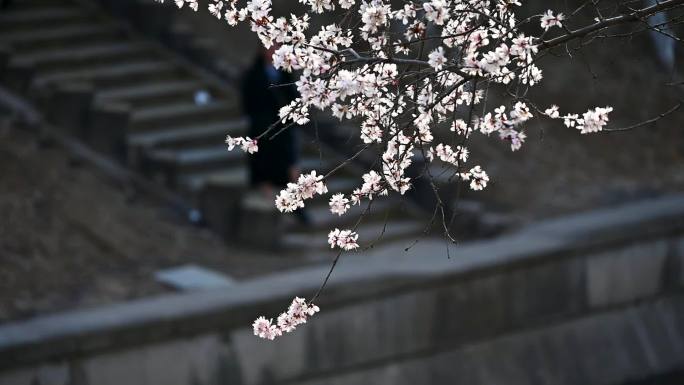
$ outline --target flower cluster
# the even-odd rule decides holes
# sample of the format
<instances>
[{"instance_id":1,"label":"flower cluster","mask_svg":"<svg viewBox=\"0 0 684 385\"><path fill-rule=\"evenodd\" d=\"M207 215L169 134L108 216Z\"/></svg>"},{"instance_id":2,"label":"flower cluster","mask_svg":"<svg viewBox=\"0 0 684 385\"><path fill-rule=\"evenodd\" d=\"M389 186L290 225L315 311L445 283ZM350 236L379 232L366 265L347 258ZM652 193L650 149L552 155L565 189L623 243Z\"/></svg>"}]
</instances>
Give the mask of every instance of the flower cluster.
<instances>
[{"instance_id":1,"label":"flower cluster","mask_svg":"<svg viewBox=\"0 0 684 385\"><path fill-rule=\"evenodd\" d=\"M328 234L328 242L331 248L337 247L343 250L348 251L352 250L357 249L359 245L357 244L358 234L351 230L340 230L336 228Z\"/></svg>"},{"instance_id":2,"label":"flower cluster","mask_svg":"<svg viewBox=\"0 0 684 385\"><path fill-rule=\"evenodd\" d=\"M231 151L237 146L241 148L245 152L252 154L257 152L258 150L257 140L249 137L231 137L229 134L226 138L225 142L228 146L228 150Z\"/></svg>"},{"instance_id":3,"label":"flower cluster","mask_svg":"<svg viewBox=\"0 0 684 385\"><path fill-rule=\"evenodd\" d=\"M524 33L515 14L519 1L447 1L443 0L409 1L397 8L385 0L300 0L313 14L330 13L341 7L349 15L356 15L358 23L324 24L311 32L311 17L308 13L277 17L273 16L271 0L248 0L241 6L237 0L210 0L208 10L215 15L222 13L229 25L247 22L266 48L277 44L273 57L273 66L284 71L300 73L295 84L300 96L280 109L279 116L283 123L307 124L313 110L329 110L337 119L358 121L360 142L380 149L380 167L364 175L363 185L348 196L336 195L329 201L332 214L344 215L352 204L391 192L405 194L413 184L407 173L417 152L425 154L428 162L436 158L448 164L460 175L468 177L471 188L479 190L487 184L486 173L478 166L470 167L475 173L463 171L469 153L464 144L472 133L495 134L515 151L521 148L525 141L524 124L534 117L523 97L489 111L481 103L488 87L495 84L514 85L518 90L537 85L544 78L537 61L540 39ZM279 211L290 212L302 207L307 198L328 192L319 176L304 175L281 191L275 200ZM581 119L578 115L565 115L565 119L584 133L599 131L607 121L608 108L587 111ZM563 14L548 11L538 17L543 30L562 27ZM452 143L444 142L445 137L434 130L444 121L452 121L451 131L456 133ZM231 150L237 144L250 153L258 148L247 139L236 138L227 141ZM428 30L435 37L433 47L421 57ZM189 0L176 0L179 6L196 3ZM433 145L436 134L442 142Z\"/></svg>"},{"instance_id":4,"label":"flower cluster","mask_svg":"<svg viewBox=\"0 0 684 385\"><path fill-rule=\"evenodd\" d=\"M554 16L552 11L548 10L542 16L540 20L541 26L545 31L554 26L562 27L562 22L565 18L563 14L559 13Z\"/></svg>"},{"instance_id":5,"label":"flower cluster","mask_svg":"<svg viewBox=\"0 0 684 385\"><path fill-rule=\"evenodd\" d=\"M288 333L294 331L298 325L306 323L308 317L312 316L320 310L318 306L306 302L304 298L295 297L286 312L280 314L277 319L277 322L274 324L272 319L267 319L262 316L258 317L253 323L253 329L254 335L265 339L272 340L283 335L283 333Z\"/></svg>"},{"instance_id":6,"label":"flower cluster","mask_svg":"<svg viewBox=\"0 0 684 385\"><path fill-rule=\"evenodd\" d=\"M476 190L480 190L484 189L489 181L489 177L484 170L482 170L480 166L475 166L466 173L461 173L460 177L464 180L470 181L470 185L471 189Z\"/></svg>"},{"instance_id":7,"label":"flower cluster","mask_svg":"<svg viewBox=\"0 0 684 385\"><path fill-rule=\"evenodd\" d=\"M332 196L329 203L330 209L332 213L340 216L344 214L350 207L349 203L349 199L345 198L343 193L337 193Z\"/></svg>"},{"instance_id":8,"label":"flower cluster","mask_svg":"<svg viewBox=\"0 0 684 385\"><path fill-rule=\"evenodd\" d=\"M565 15L550 10L540 15L519 20L516 13L520 0L406 0L397 4L386 0L298 0L310 11L286 16L274 16L271 0L208 0L208 10L212 15L223 18L229 26L247 23L265 47L274 47L273 64L279 70L296 73L296 87L300 96L279 110L280 124L308 124L316 110L328 111L339 120L353 122L362 151L372 151L377 157L373 167L364 174L357 187L349 194L336 193L328 200L331 213L339 216L348 214L351 206L391 194L403 195L412 188L414 181L409 169L424 158L428 162L439 161L472 190L483 190L490 178L480 165L465 165L478 155L471 153L467 146L473 134L497 138L516 152L526 141L525 126L534 118L561 119L566 126L578 128L581 133L599 132L607 123L611 107L589 109L586 113L561 115L556 105L541 112L529 98L529 90L545 78L540 64L548 45L547 35L563 32ZM303 208L307 199L328 192L322 176L314 171L289 184L276 196L275 205L283 213ZM328 242L333 249L352 250L358 248L358 234L351 230L335 229L329 233ZM255 333L270 339L287 328L261 318L255 325ZM226 141L230 150L237 146L250 153L258 151L256 139L228 137ZM506 99L495 106L484 102L494 86ZM177 6L197 9L197 0L174 0ZM539 25L544 32L537 37L528 32L539 29ZM320 14L327 14L317 20L311 19ZM328 15L339 22L331 24Z\"/></svg>"},{"instance_id":9,"label":"flower cluster","mask_svg":"<svg viewBox=\"0 0 684 385\"><path fill-rule=\"evenodd\" d=\"M289 183L285 189L281 190L276 199L275 203L279 211L284 212L292 212L305 206L304 201L312 198L317 194L321 195L325 194L329 191L323 181L323 176L317 175L315 170L307 174L300 175L296 183Z\"/></svg>"},{"instance_id":10,"label":"flower cluster","mask_svg":"<svg viewBox=\"0 0 684 385\"><path fill-rule=\"evenodd\" d=\"M592 110L586 111L580 119L579 114L568 114L561 116L559 112L558 107L554 105L545 111L545 115L553 119L562 119L565 125L570 128L577 128L581 134L593 133L602 131L604 126L608 124L608 114L614 109L611 107L598 107Z\"/></svg>"}]
</instances>

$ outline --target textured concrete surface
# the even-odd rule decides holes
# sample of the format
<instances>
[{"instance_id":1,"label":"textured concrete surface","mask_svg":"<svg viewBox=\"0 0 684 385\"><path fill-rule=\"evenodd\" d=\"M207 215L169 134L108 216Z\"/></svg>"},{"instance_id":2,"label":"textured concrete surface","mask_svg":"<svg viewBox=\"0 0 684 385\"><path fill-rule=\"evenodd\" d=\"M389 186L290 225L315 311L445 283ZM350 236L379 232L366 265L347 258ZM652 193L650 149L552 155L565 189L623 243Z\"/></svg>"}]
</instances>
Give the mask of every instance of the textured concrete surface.
<instances>
[{"instance_id":1,"label":"textured concrete surface","mask_svg":"<svg viewBox=\"0 0 684 385\"><path fill-rule=\"evenodd\" d=\"M679 270L671 270L681 259L683 197L672 197L540 223L498 239L459 245L447 259L443 242L421 242L415 254L403 252L402 242L385 251L344 256L320 302L323 312L302 328L274 343L254 338L248 325L259 314L276 315L293 295L305 296L316 289L328 266L312 267L238 283L229 289L177 294L55 315L0 326L0 383L15 383L17 378L59 377L60 372L87 379L83 384L101 384L121 370L121 381L132 384L172 383L213 384L221 378L244 384L295 383L348 383L400 384L411 380L413 369L438 385L455 374L474 383L497 383L510 375L514 383L566 383L607 384L659 374L680 366L683 362L681 288ZM50 364L58 361L69 367L56 370ZM588 232L582 224L601 223ZM532 363L516 359L529 354ZM173 367L162 370L167 362L174 362ZM593 354L597 361L584 361ZM653 314L641 309L659 309ZM459 362L456 368L446 362Z\"/></svg>"}]
</instances>

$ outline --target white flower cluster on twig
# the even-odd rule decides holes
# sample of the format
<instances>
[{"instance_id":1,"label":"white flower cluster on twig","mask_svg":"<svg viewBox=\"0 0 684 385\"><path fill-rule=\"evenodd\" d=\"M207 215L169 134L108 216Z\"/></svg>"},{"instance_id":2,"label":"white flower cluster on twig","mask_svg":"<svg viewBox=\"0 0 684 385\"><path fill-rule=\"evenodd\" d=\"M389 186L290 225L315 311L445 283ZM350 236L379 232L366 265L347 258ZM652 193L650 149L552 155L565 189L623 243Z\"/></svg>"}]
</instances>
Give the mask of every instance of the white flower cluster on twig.
<instances>
[{"instance_id":1,"label":"white flower cluster on twig","mask_svg":"<svg viewBox=\"0 0 684 385\"><path fill-rule=\"evenodd\" d=\"M546 110L544 114L553 119L562 119L565 125L570 128L577 128L581 134L593 133L602 131L604 126L608 125L608 114L614 109L611 107L598 107L592 110L586 111L580 119L579 114L567 114L562 117L559 113L558 107L554 105Z\"/></svg>"},{"instance_id":2,"label":"white flower cluster on twig","mask_svg":"<svg viewBox=\"0 0 684 385\"><path fill-rule=\"evenodd\" d=\"M413 187L415 176L407 170L418 163L426 171L431 162L438 161L451 171L456 180L465 181L472 190L482 190L489 184L489 177L480 165L466 165L478 155L468 150L468 141L477 134L500 139L513 151L520 150L526 141L525 126L534 118L561 120L567 127L576 128L583 134L603 131L612 107L592 108L582 114L576 113L561 114L555 104L542 112L527 92L543 80L545 74L540 67L543 53L572 40L590 36L620 22L639 20L679 5L682 1L664 0L647 8L630 10L630 14L598 19L595 24L573 30L567 28L565 15L550 10L532 17L518 18L516 12L521 3L517 0L404 0L401 4L383 0L299 0L309 11L280 17L273 14L271 0L207 0L207 8L212 15L223 18L230 26L247 23L265 48L274 46L273 63L277 69L297 73L295 84L300 96L279 110L279 120L259 137L226 137L228 149L240 148L250 154L258 151L257 142L292 124L307 124L315 110L329 111L339 120L353 122L358 128L359 144L377 153L377 161L363 175L358 187L348 194L333 192L328 203L331 214L340 216L348 214L350 207L390 194L403 195ZM304 208L306 200L328 193L324 180L341 168L344 163L324 176L313 172L301 176L277 194L275 205L282 213ZM270 340L294 327L288 311L279 317L277 325L262 317L254 323L255 334ZM348 229L333 229L328 235L329 246L345 251L358 249L358 233ZM198 0L174 0L177 6L198 10ZM491 89L505 99L495 105L486 102ZM329 15L338 22L329 24L330 18L322 17L314 23L312 18L320 14ZM298 301L299 310L306 304Z\"/></svg>"},{"instance_id":3,"label":"white flower cluster on twig","mask_svg":"<svg viewBox=\"0 0 684 385\"><path fill-rule=\"evenodd\" d=\"M352 250L357 249L359 245L357 244L358 234L351 230L340 230L336 228L328 234L328 242L331 248L337 247L343 250L348 251Z\"/></svg>"},{"instance_id":4,"label":"white flower cluster on twig","mask_svg":"<svg viewBox=\"0 0 684 385\"><path fill-rule=\"evenodd\" d=\"M252 139L248 137L236 137L234 138L229 135L226 138L225 142L227 145L229 151L232 151L236 146L241 148L245 152L252 154L258 151L257 139Z\"/></svg>"},{"instance_id":5,"label":"white flower cluster on twig","mask_svg":"<svg viewBox=\"0 0 684 385\"><path fill-rule=\"evenodd\" d=\"M296 327L306 322L309 317L320 311L319 307L311 303L307 303L304 298L295 297L286 312L280 314L275 324L272 319L267 319L262 316L258 317L253 323L253 329L254 335L265 339L272 340L285 334L294 331Z\"/></svg>"},{"instance_id":6,"label":"white flower cluster on twig","mask_svg":"<svg viewBox=\"0 0 684 385\"><path fill-rule=\"evenodd\" d=\"M306 207L304 201L313 198L316 194L321 195L328 192L327 187L323 181L323 176L316 174L316 171L312 171L308 174L304 174L300 175L296 183L288 183L287 188L281 190L277 196L275 201L277 209L282 212L292 212L300 208Z\"/></svg>"}]
</instances>

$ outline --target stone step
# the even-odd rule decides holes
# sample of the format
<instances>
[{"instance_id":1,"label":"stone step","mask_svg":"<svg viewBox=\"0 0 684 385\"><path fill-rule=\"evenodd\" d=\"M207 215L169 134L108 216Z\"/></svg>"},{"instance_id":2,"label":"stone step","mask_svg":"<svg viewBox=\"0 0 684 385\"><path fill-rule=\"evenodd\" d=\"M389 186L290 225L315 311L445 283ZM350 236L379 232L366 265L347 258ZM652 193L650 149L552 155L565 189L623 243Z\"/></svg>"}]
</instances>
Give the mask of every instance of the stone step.
<instances>
[{"instance_id":1,"label":"stone step","mask_svg":"<svg viewBox=\"0 0 684 385\"><path fill-rule=\"evenodd\" d=\"M392 220L385 222L378 222L365 224L361 224L356 230L359 235L359 244L362 248L376 245L384 242L401 239L405 239L409 242L413 236L417 240L426 226L420 222L412 220ZM284 235L282 239L282 244L283 248L291 250L311 249L326 250L330 250L327 240L328 232L334 228L321 228L316 225L317 231L313 232L291 232Z\"/></svg>"},{"instance_id":2,"label":"stone step","mask_svg":"<svg viewBox=\"0 0 684 385\"><path fill-rule=\"evenodd\" d=\"M25 31L13 33L0 34L0 43L8 45L17 52L20 53L46 49L53 47L63 48L80 46L124 37L124 31L119 28L119 26L113 23L85 23L83 24L77 24L56 28L36 28L29 31Z\"/></svg>"},{"instance_id":3,"label":"stone step","mask_svg":"<svg viewBox=\"0 0 684 385\"><path fill-rule=\"evenodd\" d=\"M40 75L33 79L32 85L39 88L54 84L84 81L92 84L94 88L104 89L109 88L135 84L139 84L143 82L153 82L187 76L187 73L181 68L172 63L166 61L150 60L138 61L122 65L106 65L96 66L86 69L81 69L70 71L65 71L44 75Z\"/></svg>"},{"instance_id":4,"label":"stone step","mask_svg":"<svg viewBox=\"0 0 684 385\"><path fill-rule=\"evenodd\" d=\"M229 168L243 163L245 159L245 154L240 151L228 151L226 145L220 144L211 146L185 149L156 149L148 152L146 157L156 163L161 164L177 179L187 174L200 173Z\"/></svg>"},{"instance_id":5,"label":"stone step","mask_svg":"<svg viewBox=\"0 0 684 385\"><path fill-rule=\"evenodd\" d=\"M306 208L312 224L312 228L319 228L323 227L327 229L338 227L351 228L355 224L359 217L367 208L367 202L363 202L360 206L356 205L351 207L346 214L339 216L330 212L328 204L329 194L326 199L308 201ZM383 221L387 218L393 218L397 217L396 212L398 212L399 202L385 198L376 200L372 204L371 210L364 218L364 223ZM292 231L305 230L296 221L292 221L293 225L287 230ZM294 214L285 214L290 215L294 216ZM389 213L393 215L386 215Z\"/></svg>"},{"instance_id":6,"label":"stone step","mask_svg":"<svg viewBox=\"0 0 684 385\"><path fill-rule=\"evenodd\" d=\"M180 177L177 182L180 190L185 192L194 193L198 192L208 183L220 185L239 187L247 187L249 183L249 177L247 168L244 165L239 167L233 167L224 169L205 172L201 172L189 173Z\"/></svg>"},{"instance_id":7,"label":"stone step","mask_svg":"<svg viewBox=\"0 0 684 385\"><path fill-rule=\"evenodd\" d=\"M40 7L53 6L56 0L14 0L10 9L14 10L33 9ZM74 5L74 2L69 0L66 3L62 2L60 3L65 4Z\"/></svg>"},{"instance_id":8,"label":"stone step","mask_svg":"<svg viewBox=\"0 0 684 385\"><path fill-rule=\"evenodd\" d=\"M189 102L194 100L194 95L197 90L205 89L206 85L202 81L194 79L182 80L171 80L167 81L143 84L136 84L126 87L119 87L97 92L95 96L95 103L124 102L132 106L136 109L155 106L166 105L173 103Z\"/></svg>"},{"instance_id":9,"label":"stone step","mask_svg":"<svg viewBox=\"0 0 684 385\"><path fill-rule=\"evenodd\" d=\"M38 24L42 27L53 27L62 26L66 24L81 23L91 20L92 22L94 16L89 14L78 8L72 7L46 6L48 7L34 7L15 10L11 8L7 11L0 14L0 30L4 33L18 32L24 30L34 30Z\"/></svg>"},{"instance_id":10,"label":"stone step","mask_svg":"<svg viewBox=\"0 0 684 385\"><path fill-rule=\"evenodd\" d=\"M243 135L247 127L247 119L236 119L201 125L180 127L166 130L161 130L149 132L132 133L128 135L128 140L129 146L135 147L156 148L175 148L188 147L206 144L214 144L223 143L226 135L238 136Z\"/></svg>"},{"instance_id":11,"label":"stone step","mask_svg":"<svg viewBox=\"0 0 684 385\"><path fill-rule=\"evenodd\" d=\"M207 104L200 105L193 103L181 103L141 109L134 112L131 119L130 132L140 132L174 128L190 125L204 124L232 118L239 116L239 107L234 103L220 100L211 102Z\"/></svg>"},{"instance_id":12,"label":"stone step","mask_svg":"<svg viewBox=\"0 0 684 385\"><path fill-rule=\"evenodd\" d=\"M73 48L55 48L47 50L17 55L10 61L15 65L31 65L35 71L45 74L90 67L97 65L107 64L111 65L117 63L124 64L137 59L151 58L154 53L147 44L140 43L123 42L125 43L111 43L91 45Z\"/></svg>"}]
</instances>

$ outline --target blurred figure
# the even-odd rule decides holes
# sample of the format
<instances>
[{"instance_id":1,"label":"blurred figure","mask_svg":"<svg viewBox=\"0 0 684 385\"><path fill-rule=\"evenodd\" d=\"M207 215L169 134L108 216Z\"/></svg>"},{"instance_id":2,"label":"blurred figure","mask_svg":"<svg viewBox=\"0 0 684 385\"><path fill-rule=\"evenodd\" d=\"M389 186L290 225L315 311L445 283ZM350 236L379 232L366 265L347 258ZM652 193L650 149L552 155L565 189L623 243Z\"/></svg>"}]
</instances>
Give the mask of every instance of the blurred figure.
<instances>
[{"instance_id":1,"label":"blurred figure","mask_svg":"<svg viewBox=\"0 0 684 385\"><path fill-rule=\"evenodd\" d=\"M265 132L271 125L279 120L278 112L281 107L286 105L296 98L296 89L292 84L293 80L290 74L275 69L272 64L272 55L277 47L272 47L268 50L260 49L253 63L246 73L242 86L243 107L250 120L249 136L254 138ZM249 156L250 176L251 186L260 190L271 199L276 189L284 188L287 183L295 180L299 174L297 164L299 155L297 126L292 126L281 132L284 125L280 124L258 141L259 151Z\"/></svg>"},{"instance_id":2,"label":"blurred figure","mask_svg":"<svg viewBox=\"0 0 684 385\"><path fill-rule=\"evenodd\" d=\"M12 0L0 0L0 9L4 9L8 8L11 4Z\"/></svg>"}]
</instances>

